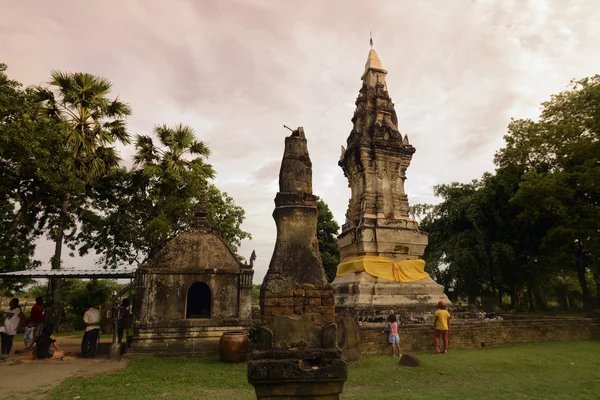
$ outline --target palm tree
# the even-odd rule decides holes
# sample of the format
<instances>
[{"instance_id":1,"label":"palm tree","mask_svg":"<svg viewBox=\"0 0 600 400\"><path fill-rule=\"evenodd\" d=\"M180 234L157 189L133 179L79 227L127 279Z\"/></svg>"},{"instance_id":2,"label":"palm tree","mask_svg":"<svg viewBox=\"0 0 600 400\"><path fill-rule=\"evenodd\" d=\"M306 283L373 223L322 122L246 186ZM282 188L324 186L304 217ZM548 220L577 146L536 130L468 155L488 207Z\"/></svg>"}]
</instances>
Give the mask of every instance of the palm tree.
<instances>
[{"instance_id":1,"label":"palm tree","mask_svg":"<svg viewBox=\"0 0 600 400\"><path fill-rule=\"evenodd\" d=\"M157 213L154 217L158 217L162 212L171 225L168 237L148 238L148 252L147 256L151 256L170 237L177 234L189 222L188 218L194 205L188 200L196 198L205 190L207 179L212 179L216 175L213 167L204 161L210 154L210 150L204 142L196 140L194 130L190 127L179 124L173 127L169 127L165 125L156 125L153 132L158 139L157 145L150 136L142 135L137 135L136 142L136 153L134 157L134 166L138 168L139 176L145 188L143 195L153 204L152 209Z\"/></svg>"},{"instance_id":2,"label":"palm tree","mask_svg":"<svg viewBox=\"0 0 600 400\"><path fill-rule=\"evenodd\" d=\"M65 145L72 154L71 166L79 175L85 185L91 184L94 180L118 165L120 159L113 145L118 142L125 144L131 143L126 127L125 118L131 114L131 107L115 98L111 100L108 96L112 88L111 82L104 78L85 73L64 73L53 69L48 88L40 88L39 93L48 115L64 121L70 125ZM70 205L71 193L67 193L62 200L55 240L55 251L52 261L52 269L60 269L63 239ZM59 280L53 280L54 301L59 302Z\"/></svg>"},{"instance_id":3,"label":"palm tree","mask_svg":"<svg viewBox=\"0 0 600 400\"><path fill-rule=\"evenodd\" d=\"M178 181L182 179L185 172L191 169L197 169L206 178L213 178L215 173L211 165L203 162L210 154L210 150L204 142L196 140L194 131L191 127L178 124L173 129L163 124L155 126L154 131L160 142L160 146L156 147L151 137L144 135L137 135L136 144L137 151L134 157L134 165L143 169L146 175L155 175Z\"/></svg>"}]
</instances>

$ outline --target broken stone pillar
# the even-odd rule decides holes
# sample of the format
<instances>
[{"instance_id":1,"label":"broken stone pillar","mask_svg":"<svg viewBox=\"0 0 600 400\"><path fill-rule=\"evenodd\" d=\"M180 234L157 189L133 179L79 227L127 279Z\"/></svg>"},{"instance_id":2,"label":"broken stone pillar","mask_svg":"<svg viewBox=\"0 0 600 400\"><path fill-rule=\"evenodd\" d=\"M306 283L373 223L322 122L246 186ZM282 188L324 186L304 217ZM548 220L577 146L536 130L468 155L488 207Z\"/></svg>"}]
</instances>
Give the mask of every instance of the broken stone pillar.
<instances>
[{"instance_id":1,"label":"broken stone pillar","mask_svg":"<svg viewBox=\"0 0 600 400\"><path fill-rule=\"evenodd\" d=\"M317 217L316 197L312 193L312 167L303 130L301 127L285 138L285 149L279 177L279 190L275 199L276 207L273 214L277 227L277 240L269 268L262 285L260 299L262 326L258 332L251 359L248 365L248 380L254 386L258 399L338 399L347 376L347 363L337 345L333 290L327 282L320 256L316 233Z\"/></svg>"}]
</instances>

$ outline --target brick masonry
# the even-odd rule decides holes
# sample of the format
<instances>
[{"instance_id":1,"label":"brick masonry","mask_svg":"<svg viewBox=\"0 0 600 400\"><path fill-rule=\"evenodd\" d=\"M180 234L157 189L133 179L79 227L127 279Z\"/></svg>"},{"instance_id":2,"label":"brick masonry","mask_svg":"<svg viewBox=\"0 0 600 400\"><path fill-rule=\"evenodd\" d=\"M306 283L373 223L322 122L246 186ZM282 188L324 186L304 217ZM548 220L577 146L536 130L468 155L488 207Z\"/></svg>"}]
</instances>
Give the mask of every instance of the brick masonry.
<instances>
[{"instance_id":1,"label":"brick masonry","mask_svg":"<svg viewBox=\"0 0 600 400\"><path fill-rule=\"evenodd\" d=\"M600 340L600 319L594 318L544 317L511 317L503 320L473 321L454 321L451 327L450 336L450 349L475 348L486 346L492 346L515 343L567 340ZM431 324L420 324L416 325L399 325L400 347L402 352L433 350L433 330ZM360 331L363 354L388 354L390 351L386 333L382 333L385 324L369 324L361 327Z\"/></svg>"},{"instance_id":2,"label":"brick masonry","mask_svg":"<svg viewBox=\"0 0 600 400\"><path fill-rule=\"evenodd\" d=\"M260 303L262 310L262 323L267 324L272 322L275 315L302 315L310 313L316 313L320 314L327 320L332 322L335 320L334 313L334 297L332 289L317 288L313 285L305 283L302 287L287 291L278 293L264 291Z\"/></svg>"}]
</instances>

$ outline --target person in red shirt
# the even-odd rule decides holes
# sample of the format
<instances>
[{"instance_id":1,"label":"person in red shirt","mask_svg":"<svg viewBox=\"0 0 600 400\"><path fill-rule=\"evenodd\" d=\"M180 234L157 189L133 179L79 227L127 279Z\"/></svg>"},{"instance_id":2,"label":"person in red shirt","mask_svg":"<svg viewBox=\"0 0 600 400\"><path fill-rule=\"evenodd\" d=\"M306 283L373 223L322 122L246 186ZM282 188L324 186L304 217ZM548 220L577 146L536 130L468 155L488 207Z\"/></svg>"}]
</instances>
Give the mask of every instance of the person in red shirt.
<instances>
[{"instance_id":1,"label":"person in red shirt","mask_svg":"<svg viewBox=\"0 0 600 400\"><path fill-rule=\"evenodd\" d=\"M30 316L30 320L33 324L34 329L33 336L34 341L41 333L43 328L45 316L45 310L43 302L43 298L44 297L40 296L35 299L36 303L31 310Z\"/></svg>"}]
</instances>

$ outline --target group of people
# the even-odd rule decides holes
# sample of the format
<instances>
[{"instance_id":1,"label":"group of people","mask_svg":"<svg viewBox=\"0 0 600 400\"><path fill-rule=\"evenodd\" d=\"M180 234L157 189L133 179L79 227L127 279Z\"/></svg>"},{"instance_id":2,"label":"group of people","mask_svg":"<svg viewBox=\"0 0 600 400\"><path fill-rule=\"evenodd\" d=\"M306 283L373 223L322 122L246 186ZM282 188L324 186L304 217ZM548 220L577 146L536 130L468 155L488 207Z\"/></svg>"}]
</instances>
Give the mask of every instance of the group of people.
<instances>
[{"instance_id":1,"label":"group of people","mask_svg":"<svg viewBox=\"0 0 600 400\"><path fill-rule=\"evenodd\" d=\"M34 355L37 359L60 358L65 354L56 344L56 340L53 334L53 324L47 324L44 327L45 315L45 309L43 303L43 298L40 296L35 299L35 304L32 308L30 316L30 321L24 335L25 350L31 350L35 347ZM13 298L9 303L9 308L3 311L4 323L0 326L1 344L1 358L6 358L12 349L14 337L20 328L24 323L25 317L20 307L18 298Z\"/></svg>"},{"instance_id":2,"label":"group of people","mask_svg":"<svg viewBox=\"0 0 600 400\"><path fill-rule=\"evenodd\" d=\"M446 309L445 301L439 301L437 305L437 309L434 316L433 328L434 332L434 339L435 353L447 353L449 345L449 336L451 315ZM388 333L388 342L391 346L392 350L392 356L395 357L400 356L400 346L399 348L400 339L398 331L398 319L393 310L388 317L388 325L383 331Z\"/></svg>"},{"instance_id":3,"label":"group of people","mask_svg":"<svg viewBox=\"0 0 600 400\"><path fill-rule=\"evenodd\" d=\"M31 309L28 326L25 328L24 337L25 351L33 351L35 359L61 359L65 354L57 345L55 336L53 335L54 325L46 320L46 312L42 296L35 298L35 304ZM9 303L9 308L1 312L4 320L0 327L1 343L1 351L0 358L7 358L12 349L14 337L25 322L25 316L19 305L19 298L13 298ZM81 345L81 357L90 358L95 358L100 330L101 312L97 309L88 304L83 319L86 327ZM129 299L124 299L119 310L120 317L118 327L118 340L120 344L125 331L130 324Z\"/></svg>"}]
</instances>

